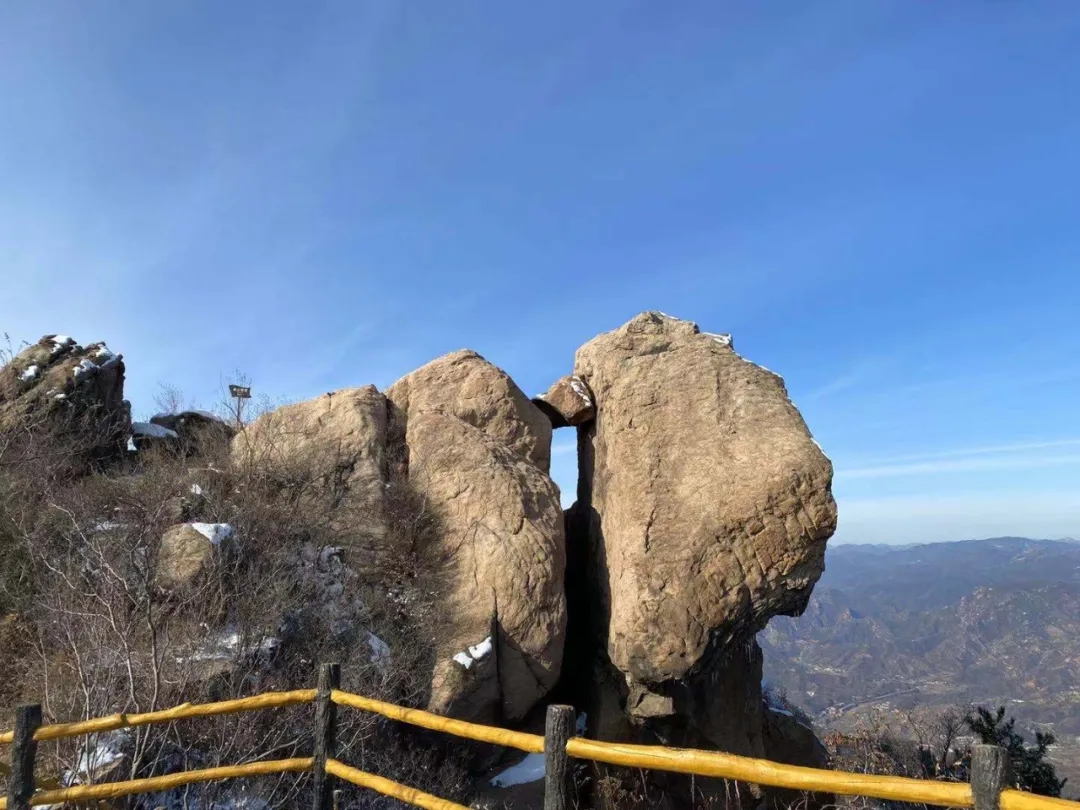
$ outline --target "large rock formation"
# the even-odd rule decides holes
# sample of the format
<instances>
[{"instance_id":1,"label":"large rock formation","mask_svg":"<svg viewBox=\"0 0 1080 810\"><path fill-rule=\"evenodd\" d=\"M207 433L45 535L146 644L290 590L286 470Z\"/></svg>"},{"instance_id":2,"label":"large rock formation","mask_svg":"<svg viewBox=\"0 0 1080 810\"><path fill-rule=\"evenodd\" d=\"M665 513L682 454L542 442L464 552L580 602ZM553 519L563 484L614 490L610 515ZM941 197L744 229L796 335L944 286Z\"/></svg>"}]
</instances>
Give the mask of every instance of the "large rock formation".
<instances>
[{"instance_id":1,"label":"large rock formation","mask_svg":"<svg viewBox=\"0 0 1080 810\"><path fill-rule=\"evenodd\" d=\"M439 522L439 545L448 562L445 611L452 618L450 629L438 640L431 708L472 719L519 719L555 685L560 673L566 623L563 573L565 566L564 529L558 489L548 476L551 428L546 418L504 373L473 352L456 352L428 364L389 387L387 396L399 410L407 448L409 481L427 498Z\"/></svg>"},{"instance_id":2,"label":"large rock formation","mask_svg":"<svg viewBox=\"0 0 1080 810\"><path fill-rule=\"evenodd\" d=\"M388 481L387 439L388 435L388 401L373 385L325 394L313 400L285 406L260 416L232 440L231 452L235 465L275 487L299 493L299 504L325 513L340 543L357 551L372 552L382 548L386 536L385 493Z\"/></svg>"},{"instance_id":3,"label":"large rock formation","mask_svg":"<svg viewBox=\"0 0 1080 810\"><path fill-rule=\"evenodd\" d=\"M56 431L63 435L69 452L74 456L101 461L122 454L130 423L130 407L123 397L125 368L121 355L114 354L103 342L84 347L64 335L46 335L37 343L22 350L0 371L0 431L11 431L29 427Z\"/></svg>"},{"instance_id":4,"label":"large rock formation","mask_svg":"<svg viewBox=\"0 0 1080 810\"><path fill-rule=\"evenodd\" d=\"M799 615L824 567L825 544L836 525L836 506L831 494L832 468L788 397L781 378L735 354L729 336L702 333L695 324L650 311L584 345L576 354L574 372L592 391L597 409L596 421L579 428L579 500L571 511L569 543L586 573L571 573L571 595L576 649L600 648L600 667L609 666L617 674L599 678L594 670L578 675L619 690L620 699L593 694L600 713L591 721L599 733L655 735L674 744L706 744L746 755L763 756L759 650L752 637L773 615ZM627 715L623 720L607 716L617 706Z\"/></svg>"},{"instance_id":5,"label":"large rock formation","mask_svg":"<svg viewBox=\"0 0 1080 810\"><path fill-rule=\"evenodd\" d=\"M434 645L429 708L459 717L497 724L542 722L542 703L550 691L588 713L588 734L603 739L713 748L804 765L822 765L823 750L809 729L762 703L761 653L754 636L773 615L799 615L823 569L825 544L837 524L830 463L817 446L778 376L737 356L728 336L703 333L692 323L649 311L578 349L573 370L531 401L505 373L472 351L453 352L403 377L383 394L372 386L342 390L265 414L230 440L234 470L226 471L228 491L282 499L283 514L296 515L296 555L335 626L354 623L373 587L361 574L389 556L413 561L417 543L426 544L425 565L438 560L436 583L425 568L420 579L438 595L439 627L419 626ZM102 343L84 348L61 336L49 336L22 352L0 372L0 430L40 416L41 424L86 428L95 454L117 453L131 431L139 444L198 454L206 443L228 437L229 428L198 412L156 417L133 428L123 396L124 365ZM155 583L164 591L183 595L202 580L230 529L196 522L187 494L168 501L169 524L154 560ZM580 471L578 500L564 521L558 489L548 475L553 427L577 427ZM653 774L653 786L678 802L689 781L680 775ZM391 660L388 646L368 633L357 644L369 662ZM223 661L238 650L231 634L215 653L199 660ZM726 786L698 779L694 789L706 793Z\"/></svg>"},{"instance_id":6,"label":"large rock formation","mask_svg":"<svg viewBox=\"0 0 1080 810\"><path fill-rule=\"evenodd\" d=\"M461 351L437 359L398 381L383 395L371 386L328 394L311 401L285 407L260 417L233 440L232 455L238 466L283 488L303 481L307 497L329 505L349 563L361 567L372 548L394 553L399 538L388 535L387 499L404 477L436 524L434 556L442 560L441 611L445 620L437 635L430 708L457 716L497 722L522 718L559 678L566 623L564 525L558 489L546 473L550 457L551 424L506 374L473 352Z\"/></svg>"},{"instance_id":7,"label":"large rock formation","mask_svg":"<svg viewBox=\"0 0 1080 810\"><path fill-rule=\"evenodd\" d=\"M409 413L442 410L479 429L525 458L546 474L549 468L552 429L549 421L505 372L489 363L472 350L462 350L441 357L400 379L386 393L402 411Z\"/></svg>"}]
</instances>

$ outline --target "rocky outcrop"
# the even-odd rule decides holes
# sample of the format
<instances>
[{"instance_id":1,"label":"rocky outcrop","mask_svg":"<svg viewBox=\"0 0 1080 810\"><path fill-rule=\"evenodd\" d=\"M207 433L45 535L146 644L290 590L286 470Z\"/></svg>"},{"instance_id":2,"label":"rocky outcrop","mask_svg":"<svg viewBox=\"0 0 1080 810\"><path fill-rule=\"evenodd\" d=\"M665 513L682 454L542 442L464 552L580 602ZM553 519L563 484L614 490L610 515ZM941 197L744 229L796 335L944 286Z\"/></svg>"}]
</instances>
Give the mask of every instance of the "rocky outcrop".
<instances>
[{"instance_id":1,"label":"rocky outcrop","mask_svg":"<svg viewBox=\"0 0 1080 810\"><path fill-rule=\"evenodd\" d=\"M158 414L150 418L148 425L159 428L178 450L189 457L203 454L230 441L236 433L235 429L220 418L208 411L185 411L177 413ZM134 439L137 449L148 433L161 433L150 428L135 434Z\"/></svg>"},{"instance_id":2,"label":"rocky outcrop","mask_svg":"<svg viewBox=\"0 0 1080 810\"><path fill-rule=\"evenodd\" d=\"M440 550L447 562L444 612L453 619L437 643L431 709L472 719L520 719L557 682L560 673L566 623L563 577L565 565L564 529L558 489L546 473L550 452L551 425L506 374L472 352L456 352L426 365L391 386L386 394L400 414L407 451L408 479L426 498L438 521Z\"/></svg>"},{"instance_id":3,"label":"rocky outcrop","mask_svg":"<svg viewBox=\"0 0 1080 810\"><path fill-rule=\"evenodd\" d=\"M308 506L326 513L341 545L366 552L383 548L386 537L385 493L389 477L387 453L388 405L385 397L373 386L339 390L306 402L284 406L257 418L232 440L231 453L234 464L269 487L299 492L300 507Z\"/></svg>"},{"instance_id":4,"label":"rocky outcrop","mask_svg":"<svg viewBox=\"0 0 1080 810\"><path fill-rule=\"evenodd\" d=\"M581 549L583 576L577 587L587 590L572 620L587 625L587 637L574 642L578 648L599 648L602 662L618 675L596 682L614 684L632 733L707 745L752 756L763 756L759 650L752 637L773 615L799 615L824 567L825 544L836 526L836 508L831 492L832 468L789 399L780 377L737 356L729 336L703 333L695 324L650 311L584 345L576 354L574 374L587 384L596 404L596 418L579 429L579 498L570 520L569 546ZM593 694L594 703L610 708L617 701ZM618 723L598 717L597 721L617 729Z\"/></svg>"},{"instance_id":5,"label":"rocky outcrop","mask_svg":"<svg viewBox=\"0 0 1080 810\"><path fill-rule=\"evenodd\" d=\"M61 335L46 335L37 343L22 350L0 371L0 430L15 430L22 427L47 428L63 433L70 449L97 462L122 455L130 423L130 407L123 397L125 369L121 355L114 354L103 342L82 347L69 337Z\"/></svg>"},{"instance_id":6,"label":"rocky outcrop","mask_svg":"<svg viewBox=\"0 0 1080 810\"><path fill-rule=\"evenodd\" d=\"M117 452L130 434L140 452L152 446L196 457L213 442L230 441L231 469L208 468L172 491L155 518L168 528L151 561L160 596L189 595L211 574L232 533L230 526L189 521L274 501L268 526L297 519L280 533L301 573L307 609L319 614L336 638L354 640L371 670L412 652L431 669L429 709L491 724L542 723L543 703L553 693L588 713L587 734L602 739L710 748L797 764L821 765L823 749L807 727L762 702L762 654L754 636L773 615L799 615L823 569L825 544L837 524L830 463L813 440L778 376L738 356L728 335L704 333L693 323L649 311L578 349L572 372L531 401L505 373L471 350L447 354L405 376L383 393L372 386L346 389L264 414L238 434L208 413L190 411L132 424L123 398L124 363L101 343L84 348L61 336L48 336L15 357L0 373L0 429L37 414L61 427L89 426L95 453ZM267 661L309 627L298 614L286 617L272 637L247 640L228 628L188 646L205 673L225 672L233 659ZM579 456L578 501L565 517L549 469L553 428L577 427ZM369 613L382 610L408 624L407 642L392 649L365 628ZM689 795L685 776L656 774L648 788L677 802ZM382 553L405 563L381 579L364 575ZM393 590L409 576L423 585L422 607ZM728 790L724 784L697 779L697 794ZM741 795L756 804L769 796L748 786ZM258 526L259 515L243 514L246 526Z\"/></svg>"},{"instance_id":7,"label":"rocky outcrop","mask_svg":"<svg viewBox=\"0 0 1080 810\"><path fill-rule=\"evenodd\" d=\"M583 380L570 374L554 382L548 390L532 401L549 417L554 428L582 425L593 419L596 413L592 396Z\"/></svg>"},{"instance_id":8,"label":"rocky outcrop","mask_svg":"<svg viewBox=\"0 0 1080 810\"><path fill-rule=\"evenodd\" d=\"M232 440L233 463L266 483L287 488L303 480L305 496L330 506L331 517L351 565L362 564L363 555L347 554L351 550L379 547L392 554L399 538L388 535L388 498L404 483L421 499L429 521L436 525L432 557L440 559L440 607L444 620L437 633L430 708L459 717L500 722L523 717L559 679L566 625L564 524L558 489L547 474L552 425L505 373L473 352L461 351L437 359L396 382L384 395L370 387L340 391L263 415Z\"/></svg>"},{"instance_id":9,"label":"rocky outcrop","mask_svg":"<svg viewBox=\"0 0 1080 810\"><path fill-rule=\"evenodd\" d=\"M440 357L402 378L387 390L387 395L405 413L415 413L442 410L481 431L523 457L545 473L549 470L552 427L549 421L505 372L490 363L473 351L463 350Z\"/></svg>"},{"instance_id":10,"label":"rocky outcrop","mask_svg":"<svg viewBox=\"0 0 1080 810\"><path fill-rule=\"evenodd\" d=\"M800 613L824 567L825 542L835 529L837 511L831 493L832 466L813 440L778 376L737 356L728 337L701 333L695 324L648 312L583 346L576 355L575 373L586 381L599 402L597 420L586 429L581 462L590 542L602 560L607 580L596 584L605 595L608 630L606 644L611 661L632 680L645 684L681 679L706 662L712 650L759 630L772 615Z\"/></svg>"}]
</instances>

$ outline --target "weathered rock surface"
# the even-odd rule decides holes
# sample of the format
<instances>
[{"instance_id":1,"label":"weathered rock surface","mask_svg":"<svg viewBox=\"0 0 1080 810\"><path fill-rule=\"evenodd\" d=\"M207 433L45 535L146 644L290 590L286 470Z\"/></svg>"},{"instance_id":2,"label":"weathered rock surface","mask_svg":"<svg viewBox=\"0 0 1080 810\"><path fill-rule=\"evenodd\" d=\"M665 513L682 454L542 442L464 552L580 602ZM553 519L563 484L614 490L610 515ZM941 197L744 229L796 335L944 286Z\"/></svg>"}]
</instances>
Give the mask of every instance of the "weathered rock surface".
<instances>
[{"instance_id":1,"label":"weathered rock surface","mask_svg":"<svg viewBox=\"0 0 1080 810\"><path fill-rule=\"evenodd\" d=\"M396 538L387 536L387 491L402 472L435 521L442 582L444 626L438 629L430 708L469 719L519 719L555 685L560 673L566 623L564 584L565 553L563 519L558 489L546 472L550 457L551 424L506 374L473 352L462 351L437 359L396 382L384 396L371 386L328 394L308 402L287 406L262 416L232 440L232 457L238 467L282 486L304 480L308 497L325 499L341 532L363 535L390 549Z\"/></svg>"},{"instance_id":2,"label":"weathered rock surface","mask_svg":"<svg viewBox=\"0 0 1080 810\"><path fill-rule=\"evenodd\" d=\"M735 355L728 337L702 334L694 323L647 312L582 347L576 355L575 374L587 382L598 403L597 420L587 427L581 450L590 539L607 575L597 585L605 595L608 657L629 678L647 684L682 678L706 662L710 649L759 630L772 615L800 613L824 567L825 542L835 529L836 507L830 491L832 468L789 399L780 377Z\"/></svg>"},{"instance_id":3,"label":"weathered rock surface","mask_svg":"<svg viewBox=\"0 0 1080 810\"><path fill-rule=\"evenodd\" d=\"M832 468L789 398L780 377L737 356L729 336L702 333L696 324L650 311L584 345L576 354L574 374L587 384L596 405L596 419L579 427L579 500L569 514L568 544L581 557L572 587L585 594L571 594L573 648L601 650L588 687L599 736L709 747L761 758L765 752L761 691L761 653L753 637L774 614L799 615L824 567L825 544L836 526L836 507L831 492Z\"/></svg>"},{"instance_id":4,"label":"weathered rock surface","mask_svg":"<svg viewBox=\"0 0 1080 810\"><path fill-rule=\"evenodd\" d=\"M385 492L388 479L387 446L388 405L384 396L373 385L325 394L310 401L284 406L259 417L232 440L231 452L234 465L280 487L302 487L304 503L316 502L328 507L332 524L344 545L369 549L380 546L386 535Z\"/></svg>"},{"instance_id":5,"label":"weathered rock surface","mask_svg":"<svg viewBox=\"0 0 1080 810\"><path fill-rule=\"evenodd\" d=\"M211 563L217 550L232 537L232 527L226 524L184 523L172 527L165 532L160 543L154 574L155 585L163 590L173 592L188 590L192 588Z\"/></svg>"},{"instance_id":6,"label":"weathered rock surface","mask_svg":"<svg viewBox=\"0 0 1080 810\"><path fill-rule=\"evenodd\" d=\"M122 454L130 423L130 407L123 397L125 368L121 355L114 354L103 342L83 347L67 336L47 335L36 344L25 348L0 371L0 431L30 424L45 425L71 433L76 440L73 447L98 459Z\"/></svg>"},{"instance_id":7,"label":"weathered rock surface","mask_svg":"<svg viewBox=\"0 0 1080 810\"><path fill-rule=\"evenodd\" d=\"M231 440L236 432L234 428L213 414L205 411L184 411L178 413L158 414L150 418L149 424L156 426L175 434L177 447L187 455L198 455L207 450Z\"/></svg>"},{"instance_id":8,"label":"weathered rock surface","mask_svg":"<svg viewBox=\"0 0 1080 810\"><path fill-rule=\"evenodd\" d=\"M431 363L391 386L386 395L399 410L408 452L408 480L425 495L438 521L441 552L446 560L445 611L450 624L438 640L431 709L472 719L516 719L522 717L556 682L560 674L566 623L564 583L565 555L563 519L558 489L545 472L550 455L550 423L505 374L472 352L458 352Z\"/></svg>"},{"instance_id":9,"label":"weathered rock surface","mask_svg":"<svg viewBox=\"0 0 1080 810\"><path fill-rule=\"evenodd\" d=\"M554 428L581 425L593 419L596 412L592 396L583 380L572 375L567 375L554 382L546 392L532 401L547 414Z\"/></svg>"},{"instance_id":10,"label":"weathered rock surface","mask_svg":"<svg viewBox=\"0 0 1080 810\"><path fill-rule=\"evenodd\" d=\"M441 357L425 365L396 382L386 391L387 395L404 413L415 413L442 410L477 428L528 460L545 473L549 470L552 427L548 419L528 398L506 373L471 350L461 350Z\"/></svg>"},{"instance_id":11,"label":"weathered rock surface","mask_svg":"<svg viewBox=\"0 0 1080 810\"><path fill-rule=\"evenodd\" d=\"M825 746L815 735L812 729L802 724L792 714L766 708L763 713L763 738L764 758L779 763L827 770L830 766L828 752ZM797 806L812 808L834 807L836 803L834 794L816 793L805 796L799 791L773 790L770 797L772 806L779 809Z\"/></svg>"}]
</instances>

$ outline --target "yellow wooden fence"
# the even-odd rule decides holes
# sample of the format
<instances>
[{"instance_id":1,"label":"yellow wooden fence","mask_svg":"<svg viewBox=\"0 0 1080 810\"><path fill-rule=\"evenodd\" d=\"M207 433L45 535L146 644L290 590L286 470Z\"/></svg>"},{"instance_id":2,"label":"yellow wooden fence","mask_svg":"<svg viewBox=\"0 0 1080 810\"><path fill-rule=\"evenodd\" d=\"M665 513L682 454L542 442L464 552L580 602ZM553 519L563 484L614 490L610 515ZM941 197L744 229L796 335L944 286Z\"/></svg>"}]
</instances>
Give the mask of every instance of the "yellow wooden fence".
<instances>
[{"instance_id":1,"label":"yellow wooden fence","mask_svg":"<svg viewBox=\"0 0 1080 810\"><path fill-rule=\"evenodd\" d=\"M546 751L544 736L471 723L386 703L335 689L329 692L329 701L338 706L375 713L390 719L466 739L509 747L530 753L563 754L573 758L622 766L723 778L779 788L867 797L966 809L977 805L971 785L807 768L715 752L603 742L573 736L561 752ZM28 804L32 806L107 799L171 789L191 784L272 774L308 772L316 768L316 758L306 757L218 767L133 780L64 787L40 784ZM32 734L35 741L61 740L83 735L187 719L282 707L315 702L317 689L265 693L253 697L203 704L186 704L162 711L137 714L119 714L83 721L41 726ZM350 766L331 757L326 760L325 773L347 782L428 810L469 810L462 806ZM1005 789L997 796L1001 810L1080 810L1080 803L1034 795L1014 789ZM0 745L15 742L15 732L0 733ZM0 810L8 810L8 798L0 798Z\"/></svg>"}]
</instances>

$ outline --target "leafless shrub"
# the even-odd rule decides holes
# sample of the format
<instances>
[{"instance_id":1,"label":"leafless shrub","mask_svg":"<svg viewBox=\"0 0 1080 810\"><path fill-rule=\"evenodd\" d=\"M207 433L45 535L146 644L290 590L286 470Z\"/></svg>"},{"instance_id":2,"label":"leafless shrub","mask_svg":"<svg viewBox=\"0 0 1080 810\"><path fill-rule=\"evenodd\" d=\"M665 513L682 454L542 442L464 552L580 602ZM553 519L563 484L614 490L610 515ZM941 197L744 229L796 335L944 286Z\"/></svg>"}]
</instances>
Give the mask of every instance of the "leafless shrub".
<instances>
[{"instance_id":1,"label":"leafless shrub","mask_svg":"<svg viewBox=\"0 0 1080 810\"><path fill-rule=\"evenodd\" d=\"M314 439L286 421L264 436L263 456L232 456L228 445L202 447L195 458L157 448L141 451L131 466L81 475L69 462L79 452L80 435L70 430L49 433L35 425L0 435L0 547L5 559L0 635L6 701L40 699L50 723L313 686L320 661L342 662L346 689L406 705L422 705L428 697L436 622L434 572L423 566L437 527L425 503L399 474L382 489L382 533L369 532L372 516L352 501L342 474L350 463L336 448L319 446L314 453L295 454L287 443ZM312 709L304 707L178 722L43 746L43 774L88 782L311 754ZM341 755L368 769L449 798L464 798L466 769L452 747L363 713L342 710ZM189 586L163 592L158 576L162 537L171 526L190 521L229 525L233 530ZM302 804L308 777L287 775L246 782L245 792L277 807ZM131 801L130 806L207 807L241 788L227 783ZM387 806L347 791L345 807ZM170 402L182 402L178 392L169 391Z\"/></svg>"}]
</instances>

